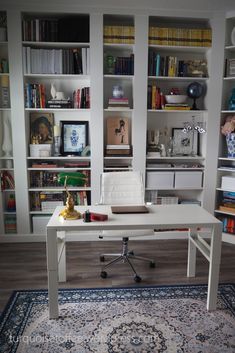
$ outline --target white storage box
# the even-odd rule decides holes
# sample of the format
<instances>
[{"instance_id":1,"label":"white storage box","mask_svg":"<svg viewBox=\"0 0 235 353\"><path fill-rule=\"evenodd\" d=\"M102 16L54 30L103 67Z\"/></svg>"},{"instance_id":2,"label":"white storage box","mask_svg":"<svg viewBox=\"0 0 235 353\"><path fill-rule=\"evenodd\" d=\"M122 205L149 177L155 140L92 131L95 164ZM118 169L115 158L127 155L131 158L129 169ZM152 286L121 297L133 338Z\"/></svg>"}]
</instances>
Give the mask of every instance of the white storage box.
<instances>
[{"instance_id":1,"label":"white storage box","mask_svg":"<svg viewBox=\"0 0 235 353\"><path fill-rule=\"evenodd\" d=\"M186 171L178 171L180 172L175 172L175 188L198 188L202 187L202 177L203 173L200 171L192 171L188 172Z\"/></svg>"},{"instance_id":2,"label":"white storage box","mask_svg":"<svg viewBox=\"0 0 235 353\"><path fill-rule=\"evenodd\" d=\"M174 185L174 172L156 172L152 171L154 172L147 172L147 183L146 181L147 188L154 188L158 190L163 189L172 189Z\"/></svg>"},{"instance_id":3,"label":"white storage box","mask_svg":"<svg viewBox=\"0 0 235 353\"><path fill-rule=\"evenodd\" d=\"M46 227L49 221L50 217L51 216L34 216L32 217L33 225L33 233L36 234L42 234L46 235Z\"/></svg>"},{"instance_id":4,"label":"white storage box","mask_svg":"<svg viewBox=\"0 0 235 353\"><path fill-rule=\"evenodd\" d=\"M235 177L226 176L222 176L221 188L227 190L235 190Z\"/></svg>"}]
</instances>

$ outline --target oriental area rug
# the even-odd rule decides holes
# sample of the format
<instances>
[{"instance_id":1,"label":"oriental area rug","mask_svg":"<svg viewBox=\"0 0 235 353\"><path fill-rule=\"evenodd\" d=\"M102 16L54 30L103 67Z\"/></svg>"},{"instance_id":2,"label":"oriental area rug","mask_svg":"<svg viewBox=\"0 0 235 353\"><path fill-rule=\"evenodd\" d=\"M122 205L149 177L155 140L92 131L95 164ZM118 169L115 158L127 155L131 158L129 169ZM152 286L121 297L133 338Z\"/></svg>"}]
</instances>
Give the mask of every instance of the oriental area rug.
<instances>
[{"instance_id":1,"label":"oriental area rug","mask_svg":"<svg viewBox=\"0 0 235 353\"><path fill-rule=\"evenodd\" d=\"M58 320L48 320L48 300L47 291L43 290L14 292L7 306L0 319L0 353L7 353L116 353L156 353L160 352L173 353L235 353L235 286L231 284L219 285L217 311L207 312L206 307L207 285L156 286L150 287L86 289L59 290L60 316Z\"/></svg>"}]
</instances>

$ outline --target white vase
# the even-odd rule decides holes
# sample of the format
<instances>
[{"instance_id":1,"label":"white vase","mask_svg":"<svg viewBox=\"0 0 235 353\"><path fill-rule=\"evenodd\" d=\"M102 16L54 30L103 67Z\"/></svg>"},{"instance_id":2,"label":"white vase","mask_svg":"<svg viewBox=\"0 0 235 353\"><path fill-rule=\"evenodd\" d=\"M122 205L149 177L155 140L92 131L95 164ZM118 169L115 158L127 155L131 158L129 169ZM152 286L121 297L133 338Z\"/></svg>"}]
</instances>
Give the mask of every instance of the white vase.
<instances>
[{"instance_id":1,"label":"white vase","mask_svg":"<svg viewBox=\"0 0 235 353\"><path fill-rule=\"evenodd\" d=\"M7 111L3 111L3 138L2 151L4 152L4 156L7 157L11 157L12 155L12 143L11 130L11 126L8 112Z\"/></svg>"}]
</instances>

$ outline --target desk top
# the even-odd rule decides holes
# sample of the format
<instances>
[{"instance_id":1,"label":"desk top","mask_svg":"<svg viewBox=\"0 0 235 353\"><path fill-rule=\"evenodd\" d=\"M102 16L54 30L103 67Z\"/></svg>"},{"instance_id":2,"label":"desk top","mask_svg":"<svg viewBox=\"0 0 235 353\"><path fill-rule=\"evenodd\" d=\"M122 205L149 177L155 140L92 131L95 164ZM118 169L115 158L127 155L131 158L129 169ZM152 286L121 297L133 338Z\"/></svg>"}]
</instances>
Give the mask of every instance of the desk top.
<instances>
[{"instance_id":1,"label":"desk top","mask_svg":"<svg viewBox=\"0 0 235 353\"><path fill-rule=\"evenodd\" d=\"M93 206L78 206L74 208L82 213L88 209L92 212L108 214L108 220L103 222L98 221L96 222L85 223L82 219L78 220L65 220L58 215L64 207L62 206L57 206L47 226L49 228L55 228L59 230L108 230L146 229L157 229L192 228L200 226L206 227L210 227L216 224L220 224L221 222L203 208L197 205L154 205L148 206L149 213L141 214L112 214L110 206L104 205L97 205Z\"/></svg>"}]
</instances>

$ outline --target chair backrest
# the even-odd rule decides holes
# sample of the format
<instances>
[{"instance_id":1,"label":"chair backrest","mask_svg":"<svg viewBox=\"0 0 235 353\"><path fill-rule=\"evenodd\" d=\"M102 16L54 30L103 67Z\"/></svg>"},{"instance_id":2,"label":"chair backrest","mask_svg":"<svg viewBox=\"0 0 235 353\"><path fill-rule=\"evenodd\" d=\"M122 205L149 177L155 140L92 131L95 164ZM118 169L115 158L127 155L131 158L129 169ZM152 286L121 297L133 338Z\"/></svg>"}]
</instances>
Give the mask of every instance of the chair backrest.
<instances>
[{"instance_id":1,"label":"chair backrest","mask_svg":"<svg viewBox=\"0 0 235 353\"><path fill-rule=\"evenodd\" d=\"M111 172L109 173L102 173L101 178L101 198L100 203L107 205L144 205L144 189L142 176L140 172Z\"/></svg>"}]
</instances>

